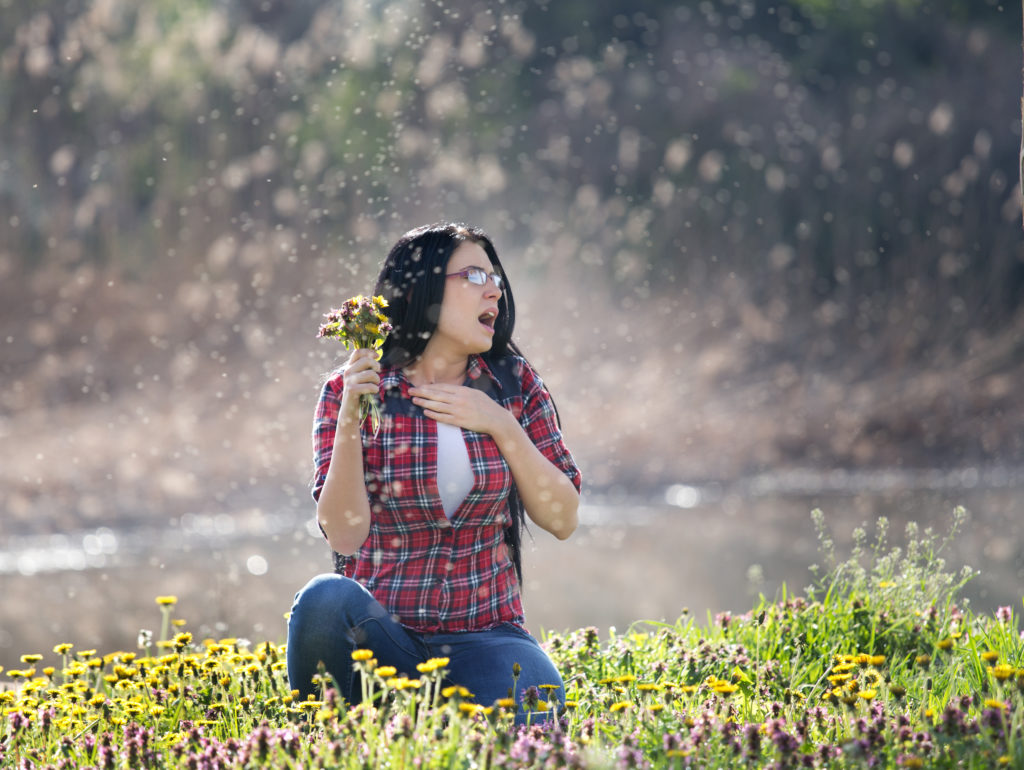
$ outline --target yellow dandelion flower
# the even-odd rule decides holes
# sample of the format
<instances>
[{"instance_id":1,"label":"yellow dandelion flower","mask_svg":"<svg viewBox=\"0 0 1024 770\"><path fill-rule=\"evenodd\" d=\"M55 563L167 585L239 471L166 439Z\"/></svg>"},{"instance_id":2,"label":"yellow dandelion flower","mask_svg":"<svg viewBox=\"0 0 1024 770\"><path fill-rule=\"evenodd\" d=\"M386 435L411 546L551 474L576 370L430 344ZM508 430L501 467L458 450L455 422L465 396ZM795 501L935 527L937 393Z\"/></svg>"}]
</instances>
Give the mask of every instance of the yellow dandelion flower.
<instances>
[{"instance_id":1,"label":"yellow dandelion flower","mask_svg":"<svg viewBox=\"0 0 1024 770\"><path fill-rule=\"evenodd\" d=\"M491 713L492 709L489 707L484 707L483 705L474 703L468 703L462 702L458 707L460 712L470 715L481 714L486 715Z\"/></svg>"},{"instance_id":2,"label":"yellow dandelion flower","mask_svg":"<svg viewBox=\"0 0 1024 770\"><path fill-rule=\"evenodd\" d=\"M984 706L987 708L1005 710L1008 708L1008 705L1003 701L995 699L984 699Z\"/></svg>"},{"instance_id":3,"label":"yellow dandelion flower","mask_svg":"<svg viewBox=\"0 0 1024 770\"><path fill-rule=\"evenodd\" d=\"M642 683L637 686L637 690L644 692L656 691L660 691L664 689L661 685L652 683Z\"/></svg>"},{"instance_id":4,"label":"yellow dandelion flower","mask_svg":"<svg viewBox=\"0 0 1024 770\"><path fill-rule=\"evenodd\" d=\"M66 654L73 648L73 644L64 642L57 645L53 648L53 652L57 654L62 655Z\"/></svg>"},{"instance_id":5,"label":"yellow dandelion flower","mask_svg":"<svg viewBox=\"0 0 1024 770\"><path fill-rule=\"evenodd\" d=\"M901 759L901 765L906 768L916 769L924 767L924 761L921 757L906 756Z\"/></svg>"},{"instance_id":6,"label":"yellow dandelion flower","mask_svg":"<svg viewBox=\"0 0 1024 770\"><path fill-rule=\"evenodd\" d=\"M630 674L621 675L614 678L613 681L621 684L625 684L634 682L638 678L634 675Z\"/></svg>"},{"instance_id":7,"label":"yellow dandelion flower","mask_svg":"<svg viewBox=\"0 0 1024 770\"><path fill-rule=\"evenodd\" d=\"M416 669L421 673L430 673L446 667L451 660L447 657L439 657L435 658L431 658L424 662L416 665Z\"/></svg>"},{"instance_id":8,"label":"yellow dandelion flower","mask_svg":"<svg viewBox=\"0 0 1024 770\"><path fill-rule=\"evenodd\" d=\"M991 650L987 650L981 654L981 659L987 663L992 663L999 659L999 653Z\"/></svg>"},{"instance_id":9,"label":"yellow dandelion flower","mask_svg":"<svg viewBox=\"0 0 1024 770\"><path fill-rule=\"evenodd\" d=\"M375 669L375 673L378 677L386 679L395 676L397 672L396 668L392 666L380 666Z\"/></svg>"},{"instance_id":10,"label":"yellow dandelion flower","mask_svg":"<svg viewBox=\"0 0 1024 770\"><path fill-rule=\"evenodd\" d=\"M158 605L164 607L170 607L175 605L178 601L178 597L171 595L164 596L157 596L155 600Z\"/></svg>"},{"instance_id":11,"label":"yellow dandelion flower","mask_svg":"<svg viewBox=\"0 0 1024 770\"><path fill-rule=\"evenodd\" d=\"M717 693L725 695L730 695L734 693L739 689L738 685L733 684L726 682L719 682L711 688Z\"/></svg>"},{"instance_id":12,"label":"yellow dandelion flower","mask_svg":"<svg viewBox=\"0 0 1024 770\"><path fill-rule=\"evenodd\" d=\"M322 701L310 700L300 702L299 707L302 711L309 712L318 711L323 705Z\"/></svg>"},{"instance_id":13,"label":"yellow dandelion flower","mask_svg":"<svg viewBox=\"0 0 1024 770\"><path fill-rule=\"evenodd\" d=\"M351 654L352 661L366 661L372 659L374 654L370 649L356 649Z\"/></svg>"},{"instance_id":14,"label":"yellow dandelion flower","mask_svg":"<svg viewBox=\"0 0 1024 770\"><path fill-rule=\"evenodd\" d=\"M467 698L472 697L472 693L465 687L460 685L452 685L442 689L441 693L443 697L450 698L457 695L461 698Z\"/></svg>"},{"instance_id":15,"label":"yellow dandelion flower","mask_svg":"<svg viewBox=\"0 0 1024 770\"><path fill-rule=\"evenodd\" d=\"M1004 766L1008 765L1012 762L1012 758L1008 755L1003 755L997 758L997 765Z\"/></svg>"},{"instance_id":16,"label":"yellow dandelion flower","mask_svg":"<svg viewBox=\"0 0 1024 770\"><path fill-rule=\"evenodd\" d=\"M931 656L927 654L920 654L915 659L915 663L923 668L929 667L931 660Z\"/></svg>"},{"instance_id":17,"label":"yellow dandelion flower","mask_svg":"<svg viewBox=\"0 0 1024 770\"><path fill-rule=\"evenodd\" d=\"M25 654L20 657L21 662L27 664L32 664L41 661L43 658L43 656L39 654Z\"/></svg>"},{"instance_id":18,"label":"yellow dandelion flower","mask_svg":"<svg viewBox=\"0 0 1024 770\"><path fill-rule=\"evenodd\" d=\"M1010 678L1014 675L1015 671L1013 666L1006 664L1000 664L994 667L990 667L988 670L997 680L1004 681Z\"/></svg>"},{"instance_id":19,"label":"yellow dandelion flower","mask_svg":"<svg viewBox=\"0 0 1024 770\"><path fill-rule=\"evenodd\" d=\"M613 712L617 712L632 708L633 707L633 703L629 701L619 701L613 704L608 708Z\"/></svg>"},{"instance_id":20,"label":"yellow dandelion flower","mask_svg":"<svg viewBox=\"0 0 1024 770\"><path fill-rule=\"evenodd\" d=\"M872 689L866 689L858 692L858 696L866 701L870 701L874 699L876 695L876 690Z\"/></svg>"},{"instance_id":21,"label":"yellow dandelion flower","mask_svg":"<svg viewBox=\"0 0 1024 770\"><path fill-rule=\"evenodd\" d=\"M671 749L666 752L666 757L679 757L684 758L689 756L691 752L690 750L676 749Z\"/></svg>"},{"instance_id":22,"label":"yellow dandelion flower","mask_svg":"<svg viewBox=\"0 0 1024 770\"><path fill-rule=\"evenodd\" d=\"M43 669L43 674L50 678L52 678L55 672L55 667L50 666Z\"/></svg>"},{"instance_id":23,"label":"yellow dandelion flower","mask_svg":"<svg viewBox=\"0 0 1024 770\"><path fill-rule=\"evenodd\" d=\"M872 655L869 662L873 666L878 666L883 665L886 661L885 655Z\"/></svg>"},{"instance_id":24,"label":"yellow dandelion flower","mask_svg":"<svg viewBox=\"0 0 1024 770\"><path fill-rule=\"evenodd\" d=\"M690 694L695 692L699 689L697 685L682 684L678 686L679 691L683 694Z\"/></svg>"},{"instance_id":25,"label":"yellow dandelion flower","mask_svg":"<svg viewBox=\"0 0 1024 770\"><path fill-rule=\"evenodd\" d=\"M186 619L177 618L179 619L172 619L170 624L176 628L180 628L186 625Z\"/></svg>"},{"instance_id":26,"label":"yellow dandelion flower","mask_svg":"<svg viewBox=\"0 0 1024 770\"><path fill-rule=\"evenodd\" d=\"M652 713L657 713L664 709L664 704L658 703L647 706L647 710Z\"/></svg>"},{"instance_id":27,"label":"yellow dandelion flower","mask_svg":"<svg viewBox=\"0 0 1024 770\"><path fill-rule=\"evenodd\" d=\"M193 638L191 632L183 632L176 635L173 640L173 644L176 649L182 649L190 644L191 644Z\"/></svg>"},{"instance_id":28,"label":"yellow dandelion flower","mask_svg":"<svg viewBox=\"0 0 1024 770\"><path fill-rule=\"evenodd\" d=\"M567 699L564 703L564 707L567 709L575 709L578 705L578 700ZM511 699L506 699L509 700Z\"/></svg>"},{"instance_id":29,"label":"yellow dandelion flower","mask_svg":"<svg viewBox=\"0 0 1024 770\"><path fill-rule=\"evenodd\" d=\"M494 705L502 709L516 709L516 704L514 699L505 697L507 698L501 698L496 700Z\"/></svg>"},{"instance_id":30,"label":"yellow dandelion flower","mask_svg":"<svg viewBox=\"0 0 1024 770\"><path fill-rule=\"evenodd\" d=\"M946 651L952 648L953 644L952 638L947 637L936 643L936 647L940 650Z\"/></svg>"}]
</instances>

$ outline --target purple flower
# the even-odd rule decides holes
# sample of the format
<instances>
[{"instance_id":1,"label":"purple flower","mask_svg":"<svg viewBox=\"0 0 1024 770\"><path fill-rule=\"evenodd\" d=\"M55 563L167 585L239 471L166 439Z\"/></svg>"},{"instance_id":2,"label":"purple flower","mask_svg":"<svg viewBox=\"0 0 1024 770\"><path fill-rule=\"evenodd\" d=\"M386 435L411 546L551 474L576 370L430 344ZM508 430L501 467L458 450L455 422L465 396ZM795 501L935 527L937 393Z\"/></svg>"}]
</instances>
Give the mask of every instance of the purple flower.
<instances>
[{"instance_id":1,"label":"purple flower","mask_svg":"<svg viewBox=\"0 0 1024 770\"><path fill-rule=\"evenodd\" d=\"M996 612L996 616L999 621L1003 623L1010 623L1012 616L1012 611L1010 606L1000 606Z\"/></svg>"}]
</instances>

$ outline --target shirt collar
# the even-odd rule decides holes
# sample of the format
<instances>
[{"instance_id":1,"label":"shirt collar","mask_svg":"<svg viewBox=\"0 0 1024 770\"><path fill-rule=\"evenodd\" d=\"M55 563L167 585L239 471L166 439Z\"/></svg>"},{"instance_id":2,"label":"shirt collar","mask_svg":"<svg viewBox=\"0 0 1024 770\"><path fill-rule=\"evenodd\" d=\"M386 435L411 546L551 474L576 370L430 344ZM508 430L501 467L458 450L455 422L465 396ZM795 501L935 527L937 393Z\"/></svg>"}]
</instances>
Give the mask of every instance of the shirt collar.
<instances>
[{"instance_id":1,"label":"shirt collar","mask_svg":"<svg viewBox=\"0 0 1024 770\"><path fill-rule=\"evenodd\" d=\"M395 366L389 366L382 370L380 379L379 392L382 397L389 391L397 389L402 397L408 398L408 389L411 385L405 375L401 367ZM472 385L481 377L487 377L497 389L501 389L500 383L482 356L473 354L468 357L466 384Z\"/></svg>"}]
</instances>

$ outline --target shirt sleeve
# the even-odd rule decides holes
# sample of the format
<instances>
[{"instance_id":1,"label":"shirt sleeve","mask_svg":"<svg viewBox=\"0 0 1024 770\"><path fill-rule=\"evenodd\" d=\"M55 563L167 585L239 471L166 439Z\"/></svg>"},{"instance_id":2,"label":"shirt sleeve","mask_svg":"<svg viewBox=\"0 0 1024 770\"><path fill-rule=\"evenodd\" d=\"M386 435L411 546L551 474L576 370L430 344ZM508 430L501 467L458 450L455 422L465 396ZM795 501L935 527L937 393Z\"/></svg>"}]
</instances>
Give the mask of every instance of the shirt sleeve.
<instances>
[{"instance_id":1,"label":"shirt sleeve","mask_svg":"<svg viewBox=\"0 0 1024 770\"><path fill-rule=\"evenodd\" d=\"M318 501L331 460L343 386L343 379L340 373L336 373L325 382L322 388L315 412L312 435L314 462L314 476L312 488L312 495L315 501Z\"/></svg>"},{"instance_id":2,"label":"shirt sleeve","mask_svg":"<svg viewBox=\"0 0 1024 770\"><path fill-rule=\"evenodd\" d=\"M557 416L553 400L536 371L523 358L521 379L523 395L523 406L519 421L530 438L544 456L564 473L580 492L582 479L579 468L564 442Z\"/></svg>"}]
</instances>

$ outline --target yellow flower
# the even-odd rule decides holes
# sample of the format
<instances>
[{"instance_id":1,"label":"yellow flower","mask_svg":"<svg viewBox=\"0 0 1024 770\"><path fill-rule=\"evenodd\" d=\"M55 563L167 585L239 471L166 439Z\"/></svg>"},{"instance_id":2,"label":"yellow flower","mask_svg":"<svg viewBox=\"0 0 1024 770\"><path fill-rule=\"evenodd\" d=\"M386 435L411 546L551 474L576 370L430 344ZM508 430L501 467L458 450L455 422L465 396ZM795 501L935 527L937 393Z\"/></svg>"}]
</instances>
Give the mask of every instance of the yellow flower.
<instances>
[{"instance_id":1,"label":"yellow flower","mask_svg":"<svg viewBox=\"0 0 1024 770\"><path fill-rule=\"evenodd\" d=\"M178 599L176 596L168 595L166 596L160 596L156 597L156 603L161 606L173 606L177 603Z\"/></svg>"},{"instance_id":2,"label":"yellow flower","mask_svg":"<svg viewBox=\"0 0 1024 770\"><path fill-rule=\"evenodd\" d=\"M867 701L873 700L876 695L876 691L872 689L866 689L868 690L863 690L858 693L859 697Z\"/></svg>"},{"instance_id":3,"label":"yellow flower","mask_svg":"<svg viewBox=\"0 0 1024 770\"><path fill-rule=\"evenodd\" d=\"M739 689L738 685L720 681L711 688L717 693L725 695L730 695Z\"/></svg>"},{"instance_id":4,"label":"yellow flower","mask_svg":"<svg viewBox=\"0 0 1024 770\"><path fill-rule=\"evenodd\" d=\"M441 657L437 658L432 658L423 663L417 664L417 670L422 673L428 673L436 671L445 667L449 664L450 659L447 657Z\"/></svg>"},{"instance_id":5,"label":"yellow flower","mask_svg":"<svg viewBox=\"0 0 1024 770\"><path fill-rule=\"evenodd\" d=\"M64 655L72 649L73 645L70 643L62 643L57 645L53 648L53 652L57 654Z\"/></svg>"},{"instance_id":6,"label":"yellow flower","mask_svg":"<svg viewBox=\"0 0 1024 770\"><path fill-rule=\"evenodd\" d=\"M981 654L981 658L988 663L992 663L999 659L999 653L991 650L987 650Z\"/></svg>"},{"instance_id":7,"label":"yellow flower","mask_svg":"<svg viewBox=\"0 0 1024 770\"><path fill-rule=\"evenodd\" d=\"M38 662L42 660L43 656L39 654L25 654L20 657L21 662L27 664L32 664Z\"/></svg>"},{"instance_id":8,"label":"yellow flower","mask_svg":"<svg viewBox=\"0 0 1024 770\"><path fill-rule=\"evenodd\" d=\"M997 680L1004 681L1012 677L1015 672L1013 666L1006 664L1000 664L994 667L990 667L988 670Z\"/></svg>"},{"instance_id":9,"label":"yellow flower","mask_svg":"<svg viewBox=\"0 0 1024 770\"><path fill-rule=\"evenodd\" d=\"M878 588L886 588L895 586L897 584L893 581L883 580L878 583Z\"/></svg>"},{"instance_id":10,"label":"yellow flower","mask_svg":"<svg viewBox=\"0 0 1024 770\"><path fill-rule=\"evenodd\" d=\"M442 696L446 698L450 698L457 694L461 698L467 698L472 697L472 693L465 687L460 685L454 685L443 688L441 692Z\"/></svg>"},{"instance_id":11,"label":"yellow flower","mask_svg":"<svg viewBox=\"0 0 1024 770\"><path fill-rule=\"evenodd\" d=\"M375 669L375 674L382 678L388 678L393 677L397 674L397 669L392 666L380 666Z\"/></svg>"},{"instance_id":12,"label":"yellow flower","mask_svg":"<svg viewBox=\"0 0 1024 770\"><path fill-rule=\"evenodd\" d=\"M931 656L927 654L918 655L915 659L915 663L920 666L924 668L928 667L931 661Z\"/></svg>"},{"instance_id":13,"label":"yellow flower","mask_svg":"<svg viewBox=\"0 0 1024 770\"><path fill-rule=\"evenodd\" d=\"M987 699L984 701L984 705L986 708L990 708L1004 710L1008 708L1007 704L1003 701L995 699Z\"/></svg>"},{"instance_id":14,"label":"yellow flower","mask_svg":"<svg viewBox=\"0 0 1024 770\"><path fill-rule=\"evenodd\" d=\"M924 765L924 760L919 757L906 756L901 761L902 766L906 768L922 768Z\"/></svg>"},{"instance_id":15,"label":"yellow flower","mask_svg":"<svg viewBox=\"0 0 1024 770\"><path fill-rule=\"evenodd\" d=\"M869 661L871 665L875 666L879 666L884 664L886 659L884 655L871 655Z\"/></svg>"},{"instance_id":16,"label":"yellow flower","mask_svg":"<svg viewBox=\"0 0 1024 770\"><path fill-rule=\"evenodd\" d=\"M373 652L368 649L356 649L351 654L352 661L366 661L373 658Z\"/></svg>"},{"instance_id":17,"label":"yellow flower","mask_svg":"<svg viewBox=\"0 0 1024 770\"><path fill-rule=\"evenodd\" d=\"M495 701L496 706L502 709L516 709L516 704L513 698L502 698Z\"/></svg>"},{"instance_id":18,"label":"yellow flower","mask_svg":"<svg viewBox=\"0 0 1024 770\"><path fill-rule=\"evenodd\" d=\"M617 712L628 709L632 708L633 706L632 702L628 701L621 701L614 703L609 707L611 712Z\"/></svg>"},{"instance_id":19,"label":"yellow flower","mask_svg":"<svg viewBox=\"0 0 1024 770\"><path fill-rule=\"evenodd\" d=\"M936 645L938 649L943 650L948 650L952 648L953 644L952 638L948 637L939 641Z\"/></svg>"},{"instance_id":20,"label":"yellow flower","mask_svg":"<svg viewBox=\"0 0 1024 770\"><path fill-rule=\"evenodd\" d=\"M180 650L189 645L192 641L192 634L188 632L183 632L175 635L173 642L175 648Z\"/></svg>"}]
</instances>

